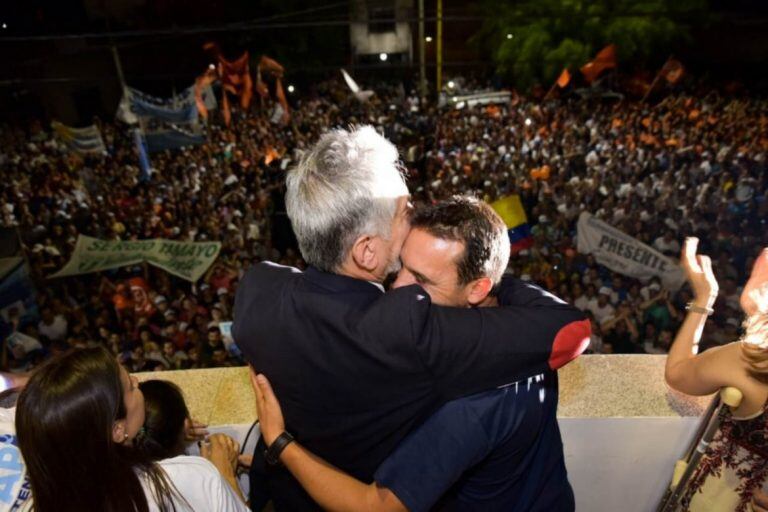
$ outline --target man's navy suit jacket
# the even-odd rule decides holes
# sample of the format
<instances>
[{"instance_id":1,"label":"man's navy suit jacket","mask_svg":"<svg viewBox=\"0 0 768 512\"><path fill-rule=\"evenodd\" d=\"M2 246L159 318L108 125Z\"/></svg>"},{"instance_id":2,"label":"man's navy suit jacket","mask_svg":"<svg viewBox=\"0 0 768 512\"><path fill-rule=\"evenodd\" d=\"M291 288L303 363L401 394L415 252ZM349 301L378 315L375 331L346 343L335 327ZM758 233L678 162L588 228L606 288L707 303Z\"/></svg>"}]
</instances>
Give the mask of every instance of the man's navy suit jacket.
<instances>
[{"instance_id":1,"label":"man's navy suit jacket","mask_svg":"<svg viewBox=\"0 0 768 512\"><path fill-rule=\"evenodd\" d=\"M267 262L253 266L240 282L235 300L233 338L256 372L264 373L270 380L283 409L287 429L303 446L356 478L370 483L377 467L405 436L445 402L563 366L583 351L589 341L590 325L579 310L556 299L547 307L451 308L434 305L420 286L408 286L385 293L369 282L310 268L304 272ZM267 468L269 488L278 510L311 510L316 508L295 479L283 468ZM526 285L520 280L503 280L499 296L500 303ZM254 467L263 467L263 450L256 449Z\"/></svg>"}]
</instances>

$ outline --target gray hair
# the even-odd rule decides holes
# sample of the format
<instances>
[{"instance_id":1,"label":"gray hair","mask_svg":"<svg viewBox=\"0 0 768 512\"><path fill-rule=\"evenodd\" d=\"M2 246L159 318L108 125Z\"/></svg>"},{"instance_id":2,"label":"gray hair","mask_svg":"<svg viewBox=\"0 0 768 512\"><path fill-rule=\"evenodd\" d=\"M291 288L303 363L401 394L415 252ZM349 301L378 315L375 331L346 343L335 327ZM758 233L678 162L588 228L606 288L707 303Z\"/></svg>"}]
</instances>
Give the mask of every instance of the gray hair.
<instances>
[{"instance_id":1,"label":"gray hair","mask_svg":"<svg viewBox=\"0 0 768 512\"><path fill-rule=\"evenodd\" d=\"M409 194L401 171L396 148L369 125L348 130L336 129L323 134L320 139L287 176L286 208L299 244L302 255L307 262L324 271L336 271L347 256L355 240L363 235L381 236L388 239L397 207L397 198Z\"/></svg>"}]
</instances>

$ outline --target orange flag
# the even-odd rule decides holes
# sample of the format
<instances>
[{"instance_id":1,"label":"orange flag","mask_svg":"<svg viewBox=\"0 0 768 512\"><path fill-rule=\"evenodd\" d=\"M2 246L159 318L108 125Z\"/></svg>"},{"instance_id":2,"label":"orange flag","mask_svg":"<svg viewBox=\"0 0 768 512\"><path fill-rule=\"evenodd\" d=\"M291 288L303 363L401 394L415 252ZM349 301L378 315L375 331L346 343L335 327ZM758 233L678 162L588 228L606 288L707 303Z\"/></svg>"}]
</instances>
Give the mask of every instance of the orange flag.
<instances>
[{"instance_id":1,"label":"orange flag","mask_svg":"<svg viewBox=\"0 0 768 512\"><path fill-rule=\"evenodd\" d=\"M268 72L272 74L277 77L282 77L284 74L284 67L273 59L265 55L263 55L260 60L259 64L259 68Z\"/></svg>"},{"instance_id":2,"label":"orange flag","mask_svg":"<svg viewBox=\"0 0 768 512\"><path fill-rule=\"evenodd\" d=\"M269 96L269 92L266 84L262 81L261 72L261 67L258 65L257 70L256 90L259 95L263 100Z\"/></svg>"},{"instance_id":3,"label":"orange flag","mask_svg":"<svg viewBox=\"0 0 768 512\"><path fill-rule=\"evenodd\" d=\"M218 60L217 74L222 86L222 112L226 125L229 126L231 115L227 93L239 96L241 107L245 109L249 107L253 92L253 84L249 68L249 52L247 51L235 61L228 61L223 57L219 45L214 42L208 42L203 45L203 49ZM203 117L207 117L207 111L202 103L201 92L206 83L211 83L213 79L209 80L207 72L202 76L195 83L195 98L198 109Z\"/></svg>"},{"instance_id":4,"label":"orange flag","mask_svg":"<svg viewBox=\"0 0 768 512\"><path fill-rule=\"evenodd\" d=\"M266 165L268 165L273 161L280 158L280 154L271 146L269 146L265 155L264 161Z\"/></svg>"},{"instance_id":5,"label":"orange flag","mask_svg":"<svg viewBox=\"0 0 768 512\"><path fill-rule=\"evenodd\" d=\"M579 69L584 76L586 81L589 83L593 82L603 71L617 67L616 48L614 44L610 44L601 50L592 61L588 62Z\"/></svg>"},{"instance_id":6,"label":"orange flag","mask_svg":"<svg viewBox=\"0 0 768 512\"><path fill-rule=\"evenodd\" d=\"M283 112L281 122L286 125L290 120L290 111L288 103L282 85L281 79L278 77L276 81L276 95L279 102L283 109Z\"/></svg>"},{"instance_id":7,"label":"orange flag","mask_svg":"<svg viewBox=\"0 0 768 512\"><path fill-rule=\"evenodd\" d=\"M679 82L682 78L684 73L684 67L681 62L675 59L669 58L662 68L661 73L667 82L671 84L675 84Z\"/></svg>"},{"instance_id":8,"label":"orange flag","mask_svg":"<svg viewBox=\"0 0 768 512\"><path fill-rule=\"evenodd\" d=\"M571 76L567 68L562 71L556 82L557 86L558 86L562 89L566 87L570 82L571 78Z\"/></svg>"},{"instance_id":9,"label":"orange flag","mask_svg":"<svg viewBox=\"0 0 768 512\"><path fill-rule=\"evenodd\" d=\"M245 109L249 107L252 96L253 85L249 69L249 53L246 51L241 57L234 61L228 61L220 55L218 57L219 62L218 71L222 86L222 112L224 116L225 124L228 126L231 119L231 115L227 93L240 97L241 107Z\"/></svg>"}]
</instances>

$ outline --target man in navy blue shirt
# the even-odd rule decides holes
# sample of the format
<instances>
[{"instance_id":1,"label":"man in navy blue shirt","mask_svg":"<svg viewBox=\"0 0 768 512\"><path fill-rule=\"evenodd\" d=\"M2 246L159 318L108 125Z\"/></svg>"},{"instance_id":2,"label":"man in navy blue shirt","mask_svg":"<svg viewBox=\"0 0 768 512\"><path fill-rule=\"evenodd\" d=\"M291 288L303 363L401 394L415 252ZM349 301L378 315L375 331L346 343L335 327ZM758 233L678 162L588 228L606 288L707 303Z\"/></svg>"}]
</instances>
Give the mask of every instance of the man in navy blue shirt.
<instances>
[{"instance_id":1,"label":"man in navy blue shirt","mask_svg":"<svg viewBox=\"0 0 768 512\"><path fill-rule=\"evenodd\" d=\"M574 511L574 499L565 468L561 437L556 419L558 392L556 372L548 372L522 381L510 383L497 389L450 401L412 432L378 468L371 484L361 482L332 467L293 441L283 445L281 453L275 453L321 507L337 510L429 510ZM394 286L421 285L435 303L460 307L493 306L500 299L507 304L530 307L545 307L562 301L537 287L521 282L503 288L505 297L495 297L488 293L500 282L509 257L509 245L504 223L486 204L470 198L456 198L435 205L422 208L412 217L412 229L401 251L402 267ZM254 377L262 434L269 447L284 429L279 406L264 376Z\"/></svg>"}]
</instances>

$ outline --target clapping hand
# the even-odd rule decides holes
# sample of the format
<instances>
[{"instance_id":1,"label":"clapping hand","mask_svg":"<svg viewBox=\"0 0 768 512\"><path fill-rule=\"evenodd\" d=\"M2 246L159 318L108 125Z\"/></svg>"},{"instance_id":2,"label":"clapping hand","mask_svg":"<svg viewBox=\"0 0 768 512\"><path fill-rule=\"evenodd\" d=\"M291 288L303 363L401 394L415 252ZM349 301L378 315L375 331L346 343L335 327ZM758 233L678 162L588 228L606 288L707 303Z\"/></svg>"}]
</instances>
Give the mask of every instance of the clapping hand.
<instances>
[{"instance_id":1,"label":"clapping hand","mask_svg":"<svg viewBox=\"0 0 768 512\"><path fill-rule=\"evenodd\" d=\"M692 237L688 237L685 241L681 256L681 265L693 290L695 304L700 307L704 307L710 309L716 300L719 288L717 281L713 273L712 268L711 259L707 256L697 254L698 242L698 238Z\"/></svg>"}]
</instances>

